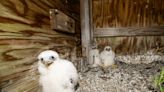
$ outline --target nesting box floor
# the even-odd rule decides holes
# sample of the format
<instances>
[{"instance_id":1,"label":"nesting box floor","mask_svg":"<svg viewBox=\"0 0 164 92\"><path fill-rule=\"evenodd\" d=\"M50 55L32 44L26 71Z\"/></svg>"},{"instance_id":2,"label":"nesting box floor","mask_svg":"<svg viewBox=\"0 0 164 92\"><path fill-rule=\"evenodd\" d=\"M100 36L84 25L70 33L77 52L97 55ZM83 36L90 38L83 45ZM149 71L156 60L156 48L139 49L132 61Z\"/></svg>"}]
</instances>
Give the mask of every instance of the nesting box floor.
<instances>
[{"instance_id":1,"label":"nesting box floor","mask_svg":"<svg viewBox=\"0 0 164 92\"><path fill-rule=\"evenodd\" d=\"M158 92L158 88L157 90L154 86L154 77L160 73L162 66L164 66L164 62L154 62L150 64L136 64L130 65L123 63L119 62L115 65L117 65L117 68L114 68L110 67L105 71L104 71L100 68L91 68L86 71L82 73L79 73L80 77L80 86L77 92Z\"/></svg>"}]
</instances>

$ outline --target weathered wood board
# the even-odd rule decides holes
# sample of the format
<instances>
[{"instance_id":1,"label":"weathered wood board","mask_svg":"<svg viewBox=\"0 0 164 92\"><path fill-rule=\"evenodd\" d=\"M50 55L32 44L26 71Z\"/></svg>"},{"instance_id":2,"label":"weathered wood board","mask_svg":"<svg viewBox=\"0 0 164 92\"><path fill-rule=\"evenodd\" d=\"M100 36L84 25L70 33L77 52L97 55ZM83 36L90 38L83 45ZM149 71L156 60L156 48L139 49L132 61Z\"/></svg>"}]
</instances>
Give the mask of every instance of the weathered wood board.
<instances>
[{"instance_id":1,"label":"weathered wood board","mask_svg":"<svg viewBox=\"0 0 164 92\"><path fill-rule=\"evenodd\" d=\"M51 22L50 20L51 26L52 29L64 32L71 33L75 33L75 20L62 12L60 10L56 9L51 9L50 12L50 18Z\"/></svg>"},{"instance_id":2,"label":"weathered wood board","mask_svg":"<svg viewBox=\"0 0 164 92\"><path fill-rule=\"evenodd\" d=\"M113 37L118 37L125 36L123 37L128 36L164 36L164 26L157 26L155 27L132 27L116 28L96 28L94 31L94 37L110 37L108 36Z\"/></svg>"},{"instance_id":3,"label":"weathered wood board","mask_svg":"<svg viewBox=\"0 0 164 92\"><path fill-rule=\"evenodd\" d=\"M70 1L66 2L64 1L66 0L1 0L0 3L0 90L3 90L3 92L37 92L38 88L38 82L37 78L38 76L36 68L36 58L38 54L39 53L44 50L51 49L57 50L62 54L64 53L60 51L64 49L64 52L69 51L75 47L76 45L77 37L74 36L56 32L56 31L50 29L49 9L53 9L55 8L59 9L65 13L69 15L73 15L74 19L79 23L79 2L77 2L70 6ZM76 32L75 35L77 35Z\"/></svg>"},{"instance_id":4,"label":"weathered wood board","mask_svg":"<svg viewBox=\"0 0 164 92\"><path fill-rule=\"evenodd\" d=\"M113 48L112 49L117 53L115 54L123 55L132 54L130 55L135 54L142 54L150 50L154 50L156 53L160 53L164 54L164 36L137 36L133 37L111 37L105 38L107 37L103 38L95 38L95 39L97 42L98 46L101 51L103 50L104 46L109 45Z\"/></svg>"},{"instance_id":5,"label":"weathered wood board","mask_svg":"<svg viewBox=\"0 0 164 92\"><path fill-rule=\"evenodd\" d=\"M105 45L111 45L115 52L120 55L128 55L139 54L143 54L149 51L150 50L154 50L154 54L156 54L155 52L158 52L163 54L164 56L164 26L163 28L164 22L164 12L163 14L164 8L164 1L162 0L92 0L92 12L94 31L93 29L94 39L95 41L98 45L101 51Z\"/></svg>"},{"instance_id":6,"label":"weathered wood board","mask_svg":"<svg viewBox=\"0 0 164 92\"><path fill-rule=\"evenodd\" d=\"M164 25L164 4L164 0L92 0L93 22L94 26L97 28L117 27L140 27L151 26Z\"/></svg>"}]
</instances>

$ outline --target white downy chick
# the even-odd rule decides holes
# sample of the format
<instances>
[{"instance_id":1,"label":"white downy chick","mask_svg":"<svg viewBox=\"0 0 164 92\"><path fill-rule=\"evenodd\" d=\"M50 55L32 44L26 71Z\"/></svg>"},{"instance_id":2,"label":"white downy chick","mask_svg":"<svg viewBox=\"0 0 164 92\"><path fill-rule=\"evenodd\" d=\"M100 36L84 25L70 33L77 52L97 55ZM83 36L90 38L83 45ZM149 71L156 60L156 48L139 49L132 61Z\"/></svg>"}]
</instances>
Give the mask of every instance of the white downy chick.
<instances>
[{"instance_id":1,"label":"white downy chick","mask_svg":"<svg viewBox=\"0 0 164 92\"><path fill-rule=\"evenodd\" d=\"M110 46L105 46L104 50L100 53L100 58L102 63L104 67L107 67L115 64L115 54L112 50Z\"/></svg>"},{"instance_id":2,"label":"white downy chick","mask_svg":"<svg viewBox=\"0 0 164 92\"><path fill-rule=\"evenodd\" d=\"M60 59L60 58L57 52L51 50L47 50L42 52L38 55L38 70L40 74L40 78L39 80L40 84L42 87L43 92L75 92L78 86L78 74L76 69L72 62L68 61L69 60Z\"/></svg>"},{"instance_id":3,"label":"white downy chick","mask_svg":"<svg viewBox=\"0 0 164 92\"><path fill-rule=\"evenodd\" d=\"M100 58L99 50L95 47L91 47L93 48L89 51L89 63L91 66L92 67L96 67L100 65L101 65Z\"/></svg>"}]
</instances>

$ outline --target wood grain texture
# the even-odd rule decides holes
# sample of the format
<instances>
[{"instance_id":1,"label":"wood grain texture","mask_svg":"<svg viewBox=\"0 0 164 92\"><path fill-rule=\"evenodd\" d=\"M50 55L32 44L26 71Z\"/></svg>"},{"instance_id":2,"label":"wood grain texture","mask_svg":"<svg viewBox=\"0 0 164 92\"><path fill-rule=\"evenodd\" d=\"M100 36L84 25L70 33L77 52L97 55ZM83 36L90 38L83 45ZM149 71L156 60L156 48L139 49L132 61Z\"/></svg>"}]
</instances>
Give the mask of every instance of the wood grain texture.
<instances>
[{"instance_id":1,"label":"wood grain texture","mask_svg":"<svg viewBox=\"0 0 164 92\"><path fill-rule=\"evenodd\" d=\"M94 31L93 29L94 39L95 41L98 45L100 50L102 50L105 45L111 45L116 53L119 54L124 55L143 54L150 50L154 50L156 54L156 52L161 53L163 54L164 50L164 27L163 29L164 21L164 12L163 14L164 8L164 1L162 0L92 0L92 12Z\"/></svg>"},{"instance_id":2,"label":"wood grain texture","mask_svg":"<svg viewBox=\"0 0 164 92\"><path fill-rule=\"evenodd\" d=\"M89 8L89 0L80 0L80 4L81 14L81 34L82 46L82 50L83 58L84 56L87 60L88 62L89 58L89 48L91 40L91 32L90 34L91 27L90 22L90 18L89 11L90 13Z\"/></svg>"},{"instance_id":3,"label":"wood grain texture","mask_svg":"<svg viewBox=\"0 0 164 92\"><path fill-rule=\"evenodd\" d=\"M160 26L156 27L134 27L118 28L96 28L94 31L94 37L109 37L113 36L111 37L127 36L164 36L164 26Z\"/></svg>"},{"instance_id":4,"label":"wood grain texture","mask_svg":"<svg viewBox=\"0 0 164 92\"><path fill-rule=\"evenodd\" d=\"M164 8L164 1L162 0L92 0L93 18L93 23L96 28L100 28L115 27L140 27L151 26L164 25L164 12L163 14Z\"/></svg>"},{"instance_id":5,"label":"wood grain texture","mask_svg":"<svg viewBox=\"0 0 164 92\"><path fill-rule=\"evenodd\" d=\"M115 51L117 55L132 55L136 54L137 56L137 54L141 55L146 53L148 51L153 50L154 55L155 54L159 54L164 55L164 36L136 36L132 37L107 37L95 38L96 41L101 52L103 50L104 46L109 45L111 46L114 51Z\"/></svg>"},{"instance_id":6,"label":"wood grain texture","mask_svg":"<svg viewBox=\"0 0 164 92\"><path fill-rule=\"evenodd\" d=\"M37 92L38 88L38 74L36 68L37 68L36 63L37 62L36 58L39 53L44 50L51 49L56 50L62 55L69 56L71 55L65 55L65 53L67 53L71 51L77 44L77 39L76 35L78 35L79 34L71 35L63 34L50 29L49 9L57 8L58 9L69 15L76 16L74 17L77 23L78 26L79 24L79 2L76 2L72 5L70 5L70 2L65 2L65 0L1 0L0 5L0 90L3 90L3 92ZM77 33L79 33L79 27L76 28Z\"/></svg>"}]
</instances>

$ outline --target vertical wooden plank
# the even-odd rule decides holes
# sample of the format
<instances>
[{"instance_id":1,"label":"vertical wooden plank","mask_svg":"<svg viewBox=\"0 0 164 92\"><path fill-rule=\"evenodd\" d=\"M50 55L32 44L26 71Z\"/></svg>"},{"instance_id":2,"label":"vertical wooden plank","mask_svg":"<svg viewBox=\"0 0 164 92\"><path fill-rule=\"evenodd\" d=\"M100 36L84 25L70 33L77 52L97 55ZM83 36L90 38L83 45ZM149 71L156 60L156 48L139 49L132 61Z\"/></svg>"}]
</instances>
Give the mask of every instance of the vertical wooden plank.
<instances>
[{"instance_id":1,"label":"vertical wooden plank","mask_svg":"<svg viewBox=\"0 0 164 92\"><path fill-rule=\"evenodd\" d=\"M92 0L89 0L89 12L90 16L89 14L90 22L90 34L91 44L95 43L94 42L94 33L93 35L94 29L93 20L93 16L92 12L93 14L92 9Z\"/></svg>"},{"instance_id":2,"label":"vertical wooden plank","mask_svg":"<svg viewBox=\"0 0 164 92\"><path fill-rule=\"evenodd\" d=\"M87 59L88 62L89 50L89 48L91 40L91 36L90 29L91 28L90 25L90 19L89 15L90 17L89 13L89 9L90 11L89 6L89 0L80 0L80 8L81 12L80 10L81 14L81 31L82 45L82 56Z\"/></svg>"}]
</instances>

